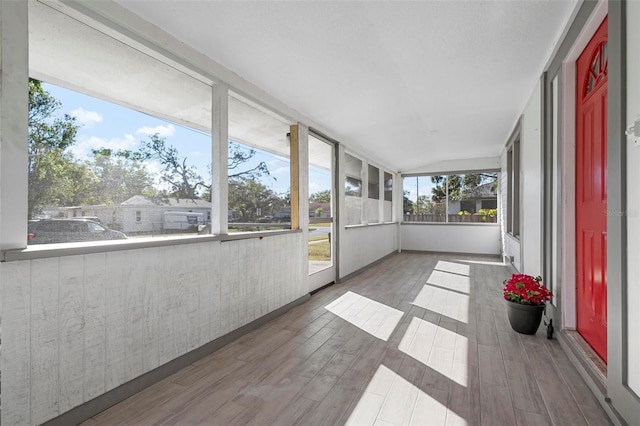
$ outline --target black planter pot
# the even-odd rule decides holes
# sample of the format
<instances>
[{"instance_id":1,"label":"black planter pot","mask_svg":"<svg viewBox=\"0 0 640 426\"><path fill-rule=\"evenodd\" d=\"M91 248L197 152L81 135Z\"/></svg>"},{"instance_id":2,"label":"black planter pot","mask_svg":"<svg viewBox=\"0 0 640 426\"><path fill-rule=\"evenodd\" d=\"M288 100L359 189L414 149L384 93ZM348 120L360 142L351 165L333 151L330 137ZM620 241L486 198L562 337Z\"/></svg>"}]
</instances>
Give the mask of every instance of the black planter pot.
<instances>
[{"instance_id":1,"label":"black planter pot","mask_svg":"<svg viewBox=\"0 0 640 426\"><path fill-rule=\"evenodd\" d=\"M536 333L540 325L546 304L538 305L524 305L506 300L507 306L507 311L510 324L513 330L520 333L532 335Z\"/></svg>"}]
</instances>

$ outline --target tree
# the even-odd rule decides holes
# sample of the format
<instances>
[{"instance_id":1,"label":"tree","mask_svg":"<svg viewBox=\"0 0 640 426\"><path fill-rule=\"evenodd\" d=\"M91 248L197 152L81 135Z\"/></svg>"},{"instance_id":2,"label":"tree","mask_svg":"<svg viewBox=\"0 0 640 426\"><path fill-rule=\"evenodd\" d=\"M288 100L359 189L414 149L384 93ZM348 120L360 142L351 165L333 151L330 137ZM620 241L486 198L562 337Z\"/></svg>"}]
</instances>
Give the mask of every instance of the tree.
<instances>
[{"instance_id":1,"label":"tree","mask_svg":"<svg viewBox=\"0 0 640 426\"><path fill-rule=\"evenodd\" d=\"M309 197L309 201L311 202L324 203L330 203L331 201L331 191L329 190L323 190L325 191L320 191L313 194Z\"/></svg>"},{"instance_id":2,"label":"tree","mask_svg":"<svg viewBox=\"0 0 640 426\"><path fill-rule=\"evenodd\" d=\"M460 175L448 175L447 180L449 199L452 200L459 200L462 187L462 179Z\"/></svg>"},{"instance_id":3,"label":"tree","mask_svg":"<svg viewBox=\"0 0 640 426\"><path fill-rule=\"evenodd\" d=\"M476 188L481 183L482 179L482 174L478 174L468 173L469 174L465 174L463 180L463 184L465 188Z\"/></svg>"},{"instance_id":4,"label":"tree","mask_svg":"<svg viewBox=\"0 0 640 426\"><path fill-rule=\"evenodd\" d=\"M244 221L252 221L256 219L260 216L273 215L284 206L283 199L262 183L256 180L249 179L243 180L234 179L229 181L229 208L233 210L235 215Z\"/></svg>"},{"instance_id":5,"label":"tree","mask_svg":"<svg viewBox=\"0 0 640 426\"><path fill-rule=\"evenodd\" d=\"M90 204L104 204L108 205L119 204L136 195L151 196L156 196L158 191L154 187L153 177L142 164L129 159L104 155L94 151L93 159L87 162L87 167L91 170L95 177L89 189L91 196Z\"/></svg>"},{"instance_id":6,"label":"tree","mask_svg":"<svg viewBox=\"0 0 640 426\"><path fill-rule=\"evenodd\" d=\"M417 214L424 214L429 213L429 207L431 203L427 196L425 195L421 195L417 197L417 198L415 206L414 206L416 215Z\"/></svg>"},{"instance_id":7,"label":"tree","mask_svg":"<svg viewBox=\"0 0 640 426\"><path fill-rule=\"evenodd\" d=\"M414 203L409 197L409 191L404 191L403 194L403 212L406 214L410 214L414 212Z\"/></svg>"},{"instance_id":8,"label":"tree","mask_svg":"<svg viewBox=\"0 0 640 426\"><path fill-rule=\"evenodd\" d=\"M462 185L462 178L458 175L449 175L447 176L437 175L435 176L431 176L431 181L435 184L432 188L431 202L439 203L445 202L448 192L449 200L456 200L460 198L460 193Z\"/></svg>"},{"instance_id":9,"label":"tree","mask_svg":"<svg viewBox=\"0 0 640 426\"><path fill-rule=\"evenodd\" d=\"M63 205L74 201L77 197L77 189L86 183L86 177L87 169L77 164L71 153L66 151L73 144L79 127L76 123L75 118L67 114L60 115L56 112L61 108L61 103L43 89L41 81L30 79L29 84L28 148L28 214L30 219L41 212L43 206L49 204Z\"/></svg>"},{"instance_id":10,"label":"tree","mask_svg":"<svg viewBox=\"0 0 640 426\"><path fill-rule=\"evenodd\" d=\"M188 158L181 156L175 147L166 143L166 140L157 133L149 136L149 140L141 141L139 146L138 151L124 150L113 152L109 149L102 149L93 152L101 155L108 156L114 154L118 157L134 161L157 161L162 167L160 179L170 186L169 195L178 199L183 198L194 199L199 198L199 190L210 187L202 178L199 174L196 167L188 163Z\"/></svg>"},{"instance_id":11,"label":"tree","mask_svg":"<svg viewBox=\"0 0 640 426\"><path fill-rule=\"evenodd\" d=\"M265 161L261 161L259 164L252 168L240 170L239 167L254 157L256 153L255 149L251 148L245 148L232 141L229 141L228 146L228 167L229 173L228 178L232 180L257 179L263 176L271 176Z\"/></svg>"},{"instance_id":12,"label":"tree","mask_svg":"<svg viewBox=\"0 0 640 426\"><path fill-rule=\"evenodd\" d=\"M445 201L446 195L446 190L444 181L445 177L440 175L431 176L432 184L436 184L432 188L432 196L431 198L433 202L440 203Z\"/></svg>"},{"instance_id":13,"label":"tree","mask_svg":"<svg viewBox=\"0 0 640 426\"><path fill-rule=\"evenodd\" d=\"M113 152L109 149L103 148L93 152L105 156L115 156L129 160L138 161L157 161L163 167L160 179L169 185L170 189L168 195L177 198L187 198L191 199L202 198L211 201L211 184L201 177L196 168L188 162L188 157L180 155L179 150L172 145L168 145L166 139L155 133L146 141L141 141L137 151L121 150ZM229 182L239 184L243 181L271 175L264 160L251 168L241 169L241 166L253 158L257 152L252 148L246 148L235 142L229 140L228 161Z\"/></svg>"},{"instance_id":14,"label":"tree","mask_svg":"<svg viewBox=\"0 0 640 426\"><path fill-rule=\"evenodd\" d=\"M290 190L280 196L257 179L271 176L267 165L263 160L253 167L247 168L241 167L256 155L257 151L253 148L241 146L242 145L229 140L228 161L228 178L229 186L228 207L244 221L253 221L259 216L274 215L277 211L290 204Z\"/></svg>"}]
</instances>

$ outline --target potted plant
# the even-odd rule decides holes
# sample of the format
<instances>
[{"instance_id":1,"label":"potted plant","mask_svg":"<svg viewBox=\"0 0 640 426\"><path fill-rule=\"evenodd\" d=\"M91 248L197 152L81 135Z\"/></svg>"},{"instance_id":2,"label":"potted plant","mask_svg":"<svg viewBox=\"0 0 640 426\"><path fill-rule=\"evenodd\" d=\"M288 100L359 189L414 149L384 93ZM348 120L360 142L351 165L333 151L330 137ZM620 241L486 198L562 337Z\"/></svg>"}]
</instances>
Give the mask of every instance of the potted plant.
<instances>
[{"instance_id":1,"label":"potted plant","mask_svg":"<svg viewBox=\"0 0 640 426\"><path fill-rule=\"evenodd\" d=\"M525 274L513 274L510 278L504 281L503 297L507 302L507 311L510 324L514 331L524 334L535 334L539 327L546 304L544 303L551 299L552 293L542 283L542 277L539 276L535 277Z\"/></svg>"}]
</instances>

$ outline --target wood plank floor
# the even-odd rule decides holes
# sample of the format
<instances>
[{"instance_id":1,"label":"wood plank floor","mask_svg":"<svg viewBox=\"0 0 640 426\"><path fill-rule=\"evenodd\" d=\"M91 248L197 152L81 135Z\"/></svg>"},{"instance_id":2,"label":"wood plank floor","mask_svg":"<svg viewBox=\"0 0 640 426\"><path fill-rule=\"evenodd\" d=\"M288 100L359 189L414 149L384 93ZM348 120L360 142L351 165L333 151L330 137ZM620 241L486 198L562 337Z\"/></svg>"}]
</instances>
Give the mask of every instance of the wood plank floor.
<instances>
[{"instance_id":1,"label":"wood plank floor","mask_svg":"<svg viewBox=\"0 0 640 426\"><path fill-rule=\"evenodd\" d=\"M568 360L555 340L547 340L543 326L535 336L521 335L510 330L501 293L502 282L510 272L490 257L402 253L389 258L347 281L318 292L306 303L160 382L88 420L85 425L370 425L609 425L607 416Z\"/></svg>"}]
</instances>

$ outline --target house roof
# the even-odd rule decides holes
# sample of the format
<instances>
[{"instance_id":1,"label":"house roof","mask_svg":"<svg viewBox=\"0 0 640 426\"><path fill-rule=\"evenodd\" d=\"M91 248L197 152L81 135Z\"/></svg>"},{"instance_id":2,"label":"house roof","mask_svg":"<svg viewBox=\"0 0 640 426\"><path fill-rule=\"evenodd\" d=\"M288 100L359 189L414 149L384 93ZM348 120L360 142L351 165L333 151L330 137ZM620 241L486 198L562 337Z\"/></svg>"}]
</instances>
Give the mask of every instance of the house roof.
<instances>
[{"instance_id":1,"label":"house roof","mask_svg":"<svg viewBox=\"0 0 640 426\"><path fill-rule=\"evenodd\" d=\"M496 185L495 181L479 185L475 188L470 190L466 190L464 199L470 200L487 199L493 199L497 198Z\"/></svg>"},{"instance_id":2,"label":"house roof","mask_svg":"<svg viewBox=\"0 0 640 426\"><path fill-rule=\"evenodd\" d=\"M155 206L168 207L191 208L211 208L213 203L200 199L181 199L162 197L147 197L140 195L136 195L121 203L122 206Z\"/></svg>"}]
</instances>

